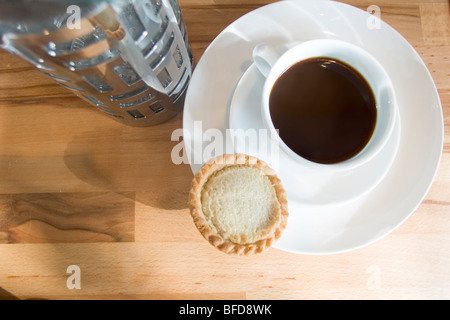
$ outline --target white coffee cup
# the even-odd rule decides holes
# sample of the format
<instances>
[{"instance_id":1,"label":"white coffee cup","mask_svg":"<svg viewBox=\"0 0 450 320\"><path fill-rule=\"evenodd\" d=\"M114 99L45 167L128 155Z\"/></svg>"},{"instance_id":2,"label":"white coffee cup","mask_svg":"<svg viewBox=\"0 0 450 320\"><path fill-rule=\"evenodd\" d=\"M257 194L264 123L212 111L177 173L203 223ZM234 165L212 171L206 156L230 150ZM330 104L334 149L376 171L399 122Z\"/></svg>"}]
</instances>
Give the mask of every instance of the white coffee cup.
<instances>
[{"instance_id":1,"label":"white coffee cup","mask_svg":"<svg viewBox=\"0 0 450 320\"><path fill-rule=\"evenodd\" d=\"M385 145L392 133L396 119L397 105L394 89L389 76L380 63L371 55L363 49L355 45L340 40L324 39L317 39L295 44L285 52L280 54L284 47L274 47L263 44L256 46L253 52L253 58L257 67L266 78L262 95L262 116L265 126L270 132L272 137L284 153L297 163L308 168L331 170L348 170L361 165L372 159ZM343 62L357 70L365 79L371 88L375 98L377 113L375 126L372 136L366 145L359 153L347 160L331 164L323 164L309 160L299 155L290 149L280 137L272 121L269 105L269 100L272 89L276 81L287 69L301 61L316 57L324 57L333 59Z\"/></svg>"}]
</instances>

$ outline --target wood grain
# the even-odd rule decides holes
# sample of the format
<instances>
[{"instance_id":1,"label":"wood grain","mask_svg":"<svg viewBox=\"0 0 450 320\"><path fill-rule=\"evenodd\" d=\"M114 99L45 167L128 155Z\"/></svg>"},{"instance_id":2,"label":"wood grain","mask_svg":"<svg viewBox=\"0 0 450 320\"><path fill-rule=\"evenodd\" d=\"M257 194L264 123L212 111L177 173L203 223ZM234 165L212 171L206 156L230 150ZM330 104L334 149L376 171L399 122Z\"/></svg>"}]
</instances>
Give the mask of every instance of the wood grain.
<instances>
[{"instance_id":1,"label":"wood grain","mask_svg":"<svg viewBox=\"0 0 450 320\"><path fill-rule=\"evenodd\" d=\"M388 236L367 247L347 253L328 256L302 256L273 249L254 257L229 257L210 246L195 228L187 208L187 200L192 174L188 165L171 163L170 152L179 141L171 141L171 133L182 126L182 114L164 124L147 128L126 127L111 120L21 60L0 50L0 299L27 299L34 298L57 299L450 299L450 12L448 0L344 0L349 4L364 10L373 3L381 8L381 18L402 34L414 47L427 65L438 89L444 113L445 137L442 160L434 183L425 199L410 219ZM199 60L211 41L228 25L243 15L261 6L275 2L271 0L179 0L189 35L195 60ZM81 289L68 289L66 282L68 278L67 268L71 265L79 265L82 274Z\"/></svg>"},{"instance_id":2,"label":"wood grain","mask_svg":"<svg viewBox=\"0 0 450 320\"><path fill-rule=\"evenodd\" d=\"M120 194L109 192L66 193L46 193L0 195L0 222L0 234L8 235L5 239L0 238L0 242L12 243L79 242L109 242L134 241L134 228L135 198L132 192Z\"/></svg>"}]
</instances>

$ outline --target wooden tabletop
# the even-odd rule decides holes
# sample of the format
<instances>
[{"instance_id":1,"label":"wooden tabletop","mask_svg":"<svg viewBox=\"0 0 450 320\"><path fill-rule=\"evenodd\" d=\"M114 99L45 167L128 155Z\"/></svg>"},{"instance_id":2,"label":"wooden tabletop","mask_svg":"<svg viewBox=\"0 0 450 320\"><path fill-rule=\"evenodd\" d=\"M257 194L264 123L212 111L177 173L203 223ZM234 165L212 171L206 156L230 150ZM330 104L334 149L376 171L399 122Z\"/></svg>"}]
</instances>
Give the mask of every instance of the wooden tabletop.
<instances>
[{"instance_id":1,"label":"wooden tabletop","mask_svg":"<svg viewBox=\"0 0 450 320\"><path fill-rule=\"evenodd\" d=\"M344 0L349 4L365 10L374 3L381 9L381 18L397 30L413 45L430 70L438 89L443 108L446 134L442 159L434 184L423 202L409 219L391 234L368 246L347 253L321 256L297 255L272 248L260 255L248 257L229 256L215 249L205 241L195 227L187 207L187 198L193 173L187 164L176 165L171 162L170 153L177 142L171 141L171 133L182 126L182 113L162 125L144 128L128 127L114 121L41 74L28 64L4 51L0 51L0 299L31 298L62 299L377 299L450 299L450 83L450 9L448 0ZM195 61L199 59L212 40L228 25L243 15L257 8L276 1L264 0L179 0L187 27Z\"/></svg>"}]
</instances>

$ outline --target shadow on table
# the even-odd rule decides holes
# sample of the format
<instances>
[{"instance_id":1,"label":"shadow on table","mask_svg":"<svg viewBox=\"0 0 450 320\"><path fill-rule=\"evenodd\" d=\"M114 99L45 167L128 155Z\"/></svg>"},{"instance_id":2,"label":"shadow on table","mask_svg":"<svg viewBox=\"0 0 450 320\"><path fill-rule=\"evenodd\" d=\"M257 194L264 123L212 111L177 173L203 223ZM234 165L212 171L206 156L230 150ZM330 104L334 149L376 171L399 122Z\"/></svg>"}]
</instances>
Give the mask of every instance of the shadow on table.
<instances>
[{"instance_id":1,"label":"shadow on table","mask_svg":"<svg viewBox=\"0 0 450 320\"><path fill-rule=\"evenodd\" d=\"M192 176L192 172L187 164L175 165L171 159L172 148L179 142L171 142L171 135L173 130L182 125L180 119L175 118L166 123L152 127L138 128L122 126L106 131L95 130L84 132L75 137L68 145L64 155L64 161L67 167L81 180L96 188L120 193L127 192L134 192L135 200L146 205L167 210L174 210L187 208L187 200Z\"/></svg>"},{"instance_id":2,"label":"shadow on table","mask_svg":"<svg viewBox=\"0 0 450 320\"><path fill-rule=\"evenodd\" d=\"M0 300L20 300L20 299L11 293L1 287L0 288Z\"/></svg>"}]
</instances>

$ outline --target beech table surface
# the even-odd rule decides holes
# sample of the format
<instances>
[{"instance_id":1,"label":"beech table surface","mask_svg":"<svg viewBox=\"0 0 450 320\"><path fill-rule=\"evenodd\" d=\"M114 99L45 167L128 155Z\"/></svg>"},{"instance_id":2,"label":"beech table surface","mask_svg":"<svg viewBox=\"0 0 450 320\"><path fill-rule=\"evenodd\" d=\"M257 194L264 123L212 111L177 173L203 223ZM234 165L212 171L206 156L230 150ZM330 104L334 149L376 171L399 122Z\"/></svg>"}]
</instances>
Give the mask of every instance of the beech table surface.
<instances>
[{"instance_id":1,"label":"beech table surface","mask_svg":"<svg viewBox=\"0 0 450 320\"><path fill-rule=\"evenodd\" d=\"M172 164L170 153L178 142L171 141L171 133L182 126L182 114L161 125L145 128L128 127L115 122L37 71L27 63L4 51L0 51L0 299L293 299L450 299L450 9L448 0L344 0L349 4L364 10L374 4L380 7L382 19L398 31L413 45L428 67L437 86L443 107L445 126L445 140L443 153L436 179L425 199L409 219L389 235L370 245L347 253L319 256L299 255L272 248L262 254L249 257L229 256L219 251L206 242L194 225L187 206L188 193L193 175L188 164ZM248 12L275 1L265 0L179 0L189 35L194 57L197 62L213 39L228 25ZM68 289L68 266L79 266L81 289Z\"/></svg>"}]
</instances>

